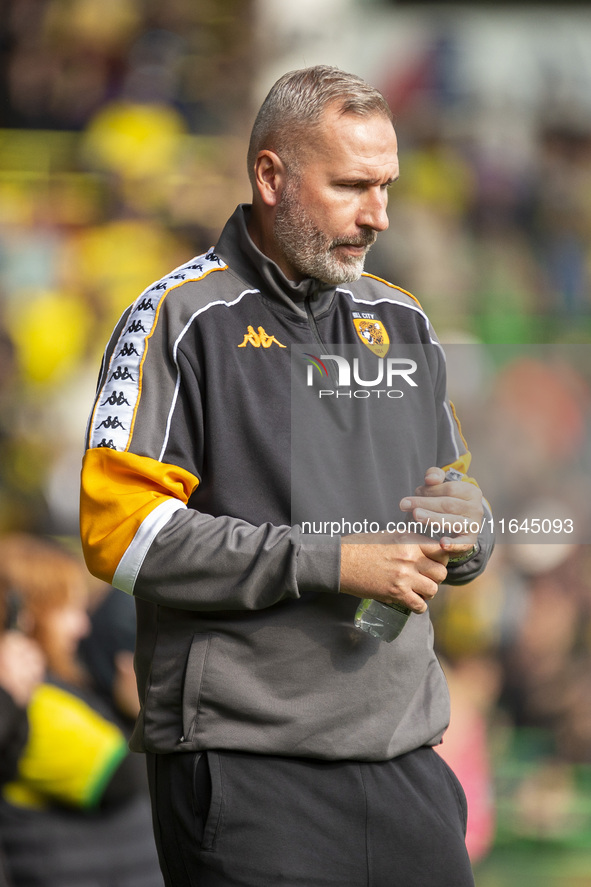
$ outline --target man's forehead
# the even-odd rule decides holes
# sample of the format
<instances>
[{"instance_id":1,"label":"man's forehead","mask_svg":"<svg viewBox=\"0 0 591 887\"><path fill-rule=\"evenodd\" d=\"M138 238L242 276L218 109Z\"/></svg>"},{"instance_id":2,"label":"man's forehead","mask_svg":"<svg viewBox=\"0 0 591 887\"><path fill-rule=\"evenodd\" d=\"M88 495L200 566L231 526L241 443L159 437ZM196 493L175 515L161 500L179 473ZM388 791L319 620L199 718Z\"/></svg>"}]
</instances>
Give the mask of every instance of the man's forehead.
<instances>
[{"instance_id":1,"label":"man's forehead","mask_svg":"<svg viewBox=\"0 0 591 887\"><path fill-rule=\"evenodd\" d=\"M361 114L349 111L343 113L338 106L329 106L323 113L316 126L309 129L300 141L301 154L305 157L318 159L320 155L331 161L335 162L346 157L356 157L361 161L385 163L397 161L397 141L393 124L387 115L378 111L367 114Z\"/></svg>"}]
</instances>

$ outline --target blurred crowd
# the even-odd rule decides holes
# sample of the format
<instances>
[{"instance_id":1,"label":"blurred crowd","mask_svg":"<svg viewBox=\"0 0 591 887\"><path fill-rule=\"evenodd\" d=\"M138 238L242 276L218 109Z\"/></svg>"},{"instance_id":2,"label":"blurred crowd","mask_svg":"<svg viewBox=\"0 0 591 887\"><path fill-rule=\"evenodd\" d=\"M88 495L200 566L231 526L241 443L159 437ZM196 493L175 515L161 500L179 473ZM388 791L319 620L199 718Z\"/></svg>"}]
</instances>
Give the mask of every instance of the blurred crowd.
<instances>
[{"instance_id":1,"label":"blurred crowd","mask_svg":"<svg viewBox=\"0 0 591 887\"><path fill-rule=\"evenodd\" d=\"M152 281L211 245L236 203L249 198L244 160L256 59L251 0L8 0L0 5L0 578L3 633L0 637L0 701L15 717L6 733L5 797L1 825L15 887L32 882L16 852L19 828L33 827L39 815L57 842L65 823L86 841L89 821L109 835L132 798L139 822L148 815L143 787L127 769L124 741L131 711L121 709L133 637L131 616L118 613L109 589L95 586L77 556L77 494L84 430L104 344L121 311ZM545 107L533 116L526 140L511 138L511 128L491 139L478 138L478 110L451 97L441 74L446 46L434 45L429 59L381 85L396 111L403 174L391 194L390 229L377 240L368 268L418 295L446 342L590 342L591 338L591 120L574 108ZM589 848L591 829L591 598L589 545L526 543L499 545L485 575L472 586L442 591L432 607L440 653L452 685L453 722L441 751L456 766L471 800L469 847L476 863L497 843L526 840ZM527 369L520 360L489 380L475 364L459 375L458 410L469 440L483 428L514 487L514 501L526 505L522 491L545 493L559 463L569 462L579 494L587 496L590 362L583 351L556 391L539 360ZM54 775L37 776L58 738L48 728L43 706L58 705L93 724L89 753L99 755L100 786L76 777L63 793ZM117 635L110 620L124 626L121 650L106 649L105 637ZM136 851L153 870L153 848ZM140 884L159 883L140 868ZM111 659L98 664L97 649ZM68 885L62 870L55 884ZM47 538L67 540L66 549Z\"/></svg>"},{"instance_id":2,"label":"blurred crowd","mask_svg":"<svg viewBox=\"0 0 591 887\"><path fill-rule=\"evenodd\" d=\"M252 60L250 3L240 0L161 3L144 0L11 0L0 5L0 403L0 529L32 526L57 532L75 533L77 480L71 468L79 454L87 410L104 344L122 310L149 284L180 263L212 246L225 219L244 195L243 125L248 117Z\"/></svg>"},{"instance_id":3,"label":"blurred crowd","mask_svg":"<svg viewBox=\"0 0 591 887\"><path fill-rule=\"evenodd\" d=\"M452 724L440 750L458 773L469 795L469 848L475 861L484 859L494 847L556 848L586 856L585 875L591 875L591 708L591 555L588 504L591 500L591 364L586 346L574 345L530 347L447 345L450 388L473 454L472 472L481 483L494 515L496 547L485 573L467 587L442 589L430 607L435 627L436 647L449 680L452 699ZM564 884L576 883L574 874L562 860Z\"/></svg>"},{"instance_id":4,"label":"blurred crowd","mask_svg":"<svg viewBox=\"0 0 591 887\"><path fill-rule=\"evenodd\" d=\"M375 267L418 296L439 329L489 342L525 342L588 341L591 336L591 107L552 88L561 75L543 77L544 60L538 61L542 72L529 100L501 92L493 99L478 94L466 78L470 71L460 63L466 48L452 27L436 20L427 28L431 35L416 58L394 76L385 71L381 86L394 110L400 145L401 177L392 193L389 230L377 243ZM587 44L591 44L591 35L587 27ZM579 86L586 81L581 70Z\"/></svg>"},{"instance_id":5,"label":"blurred crowd","mask_svg":"<svg viewBox=\"0 0 591 887\"><path fill-rule=\"evenodd\" d=\"M112 589L91 583L79 558L59 543L32 534L12 533L0 537L0 616L3 628L0 638L0 782L0 885L57 887L94 887L99 884L115 887L163 887L152 832L146 774L141 756L130 754L126 743L139 708L133 665L135 622L133 600Z\"/></svg>"}]
</instances>

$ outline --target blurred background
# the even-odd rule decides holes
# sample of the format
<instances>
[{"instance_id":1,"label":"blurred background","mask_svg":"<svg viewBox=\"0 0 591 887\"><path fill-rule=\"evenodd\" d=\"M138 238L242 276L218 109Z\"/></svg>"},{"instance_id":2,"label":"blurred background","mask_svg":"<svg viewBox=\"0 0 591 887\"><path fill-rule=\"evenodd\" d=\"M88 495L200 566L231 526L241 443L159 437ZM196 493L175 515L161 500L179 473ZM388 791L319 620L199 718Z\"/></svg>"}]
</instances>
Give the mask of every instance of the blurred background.
<instances>
[{"instance_id":1,"label":"blurred background","mask_svg":"<svg viewBox=\"0 0 591 887\"><path fill-rule=\"evenodd\" d=\"M483 380L478 360L456 379L458 410L468 431L485 419L479 385L485 381L496 419L498 449L518 480L522 471L545 477L565 457L588 478L591 315L591 10L588 5L402 3L389 0L145 0L0 0L0 536L17 532L58 537L77 549L77 497L84 432L104 345L121 312L148 284L212 245L236 203L250 200L244 157L252 117L274 80L287 70L327 62L359 74L383 91L394 110L400 146L401 179L391 193L390 225L372 251L367 268L418 296L444 342L486 346L495 343L577 345L576 360L549 374L546 357L511 364ZM445 590L432 605L440 653L453 693L453 723L441 751L457 769L471 801L468 841L479 887L581 887L591 884L591 558L587 544L538 544L498 546L487 573L471 587Z\"/></svg>"}]
</instances>

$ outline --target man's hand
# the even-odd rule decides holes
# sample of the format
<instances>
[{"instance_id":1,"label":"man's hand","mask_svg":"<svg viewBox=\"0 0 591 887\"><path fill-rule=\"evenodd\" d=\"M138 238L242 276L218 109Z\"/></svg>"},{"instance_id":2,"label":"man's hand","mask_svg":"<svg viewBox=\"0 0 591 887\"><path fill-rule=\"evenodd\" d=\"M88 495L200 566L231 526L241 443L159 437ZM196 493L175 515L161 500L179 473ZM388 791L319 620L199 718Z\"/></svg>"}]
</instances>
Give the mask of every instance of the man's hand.
<instances>
[{"instance_id":1,"label":"man's hand","mask_svg":"<svg viewBox=\"0 0 591 887\"><path fill-rule=\"evenodd\" d=\"M433 467L426 471L424 486L416 488L414 496L405 497L400 503L401 511L411 512L416 521L435 527L442 526L442 535L440 547L451 555L468 551L476 544L484 515L482 491L474 484L464 481L445 481L445 473L441 468Z\"/></svg>"},{"instance_id":2,"label":"man's hand","mask_svg":"<svg viewBox=\"0 0 591 887\"><path fill-rule=\"evenodd\" d=\"M419 536L401 536L397 534L370 534L343 537L341 548L341 592L361 598L371 598L385 603L400 602L418 614L427 609L426 601L432 599L447 575L446 567L448 556L438 542Z\"/></svg>"}]
</instances>

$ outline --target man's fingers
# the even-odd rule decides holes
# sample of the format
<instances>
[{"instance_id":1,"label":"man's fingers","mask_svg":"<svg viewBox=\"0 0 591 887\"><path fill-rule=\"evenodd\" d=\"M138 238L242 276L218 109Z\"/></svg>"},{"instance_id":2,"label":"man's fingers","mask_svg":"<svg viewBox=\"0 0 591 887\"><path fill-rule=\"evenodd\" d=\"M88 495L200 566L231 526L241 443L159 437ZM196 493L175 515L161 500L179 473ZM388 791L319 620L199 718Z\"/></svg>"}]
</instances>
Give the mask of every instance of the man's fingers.
<instances>
[{"instance_id":1,"label":"man's fingers","mask_svg":"<svg viewBox=\"0 0 591 887\"><path fill-rule=\"evenodd\" d=\"M447 561L443 562L428 557L418 563L418 568L420 575L432 581L438 585L445 581L447 574L447 569L446 565ZM445 555L448 553L443 550L443 554Z\"/></svg>"},{"instance_id":2,"label":"man's fingers","mask_svg":"<svg viewBox=\"0 0 591 887\"><path fill-rule=\"evenodd\" d=\"M471 483L463 481L449 481L451 482L428 484L417 487L413 497L406 497L409 498L421 497L438 498L452 498L478 502L482 500L482 492L478 487Z\"/></svg>"},{"instance_id":3,"label":"man's fingers","mask_svg":"<svg viewBox=\"0 0 591 887\"><path fill-rule=\"evenodd\" d=\"M341 591L359 597L370 597L385 603L400 601L418 614L426 609L426 601L431 600L437 592L439 585L446 579L449 554L442 549L438 541L419 537L421 542L384 545L381 539L377 545L369 543L354 545L343 544L341 550Z\"/></svg>"},{"instance_id":4,"label":"man's fingers","mask_svg":"<svg viewBox=\"0 0 591 887\"><path fill-rule=\"evenodd\" d=\"M421 613L427 609L427 602L432 600L435 596L439 588L439 584L423 576L414 578L412 588L405 591L401 596L402 602L414 612Z\"/></svg>"},{"instance_id":5,"label":"man's fingers","mask_svg":"<svg viewBox=\"0 0 591 887\"><path fill-rule=\"evenodd\" d=\"M412 610L418 613L424 612L427 608L427 602L432 600L438 592L440 584L444 581L447 575L447 570L439 564L442 572L438 573L436 578L432 575L429 577L423 574L415 576L412 582L412 590L410 589L405 593L402 602Z\"/></svg>"},{"instance_id":6,"label":"man's fingers","mask_svg":"<svg viewBox=\"0 0 591 887\"><path fill-rule=\"evenodd\" d=\"M430 533L440 538L437 544L449 554L457 554L466 551L476 543L481 531L484 514L482 491L475 485L465 481L443 481L445 476L441 468L429 468L425 474L425 484L415 490L415 495L403 498L399 506L402 511L412 514L413 519L429 529Z\"/></svg>"},{"instance_id":7,"label":"man's fingers","mask_svg":"<svg viewBox=\"0 0 591 887\"><path fill-rule=\"evenodd\" d=\"M442 468L435 467L431 467L426 471L424 480L426 486L430 486L438 484L443 484L445 480L445 473Z\"/></svg>"},{"instance_id":8,"label":"man's fingers","mask_svg":"<svg viewBox=\"0 0 591 887\"><path fill-rule=\"evenodd\" d=\"M414 612L419 614L424 612L429 609L424 596L416 594L409 594L407 598L403 601L404 605Z\"/></svg>"},{"instance_id":9,"label":"man's fingers","mask_svg":"<svg viewBox=\"0 0 591 887\"><path fill-rule=\"evenodd\" d=\"M426 494L419 496L406 496L400 503L401 511L411 512L415 520L424 524L436 524L439 533L457 536L462 534L478 535L484 512L481 491L474 485L462 482L450 482L428 488L418 488Z\"/></svg>"},{"instance_id":10,"label":"man's fingers","mask_svg":"<svg viewBox=\"0 0 591 887\"><path fill-rule=\"evenodd\" d=\"M413 509L413 512L417 518L422 514L428 519L434 519L439 516L444 515L463 517L468 517L472 514L478 514L480 509L471 507L471 503L451 497L432 499L422 498L416 499L416 504Z\"/></svg>"},{"instance_id":11,"label":"man's fingers","mask_svg":"<svg viewBox=\"0 0 591 887\"><path fill-rule=\"evenodd\" d=\"M466 552L474 547L478 540L478 536L473 534L450 538L451 537L445 537L441 539L440 545L443 550L450 555L460 554Z\"/></svg>"}]
</instances>

